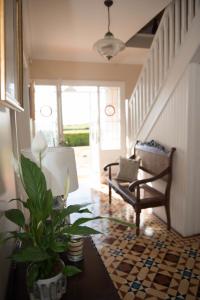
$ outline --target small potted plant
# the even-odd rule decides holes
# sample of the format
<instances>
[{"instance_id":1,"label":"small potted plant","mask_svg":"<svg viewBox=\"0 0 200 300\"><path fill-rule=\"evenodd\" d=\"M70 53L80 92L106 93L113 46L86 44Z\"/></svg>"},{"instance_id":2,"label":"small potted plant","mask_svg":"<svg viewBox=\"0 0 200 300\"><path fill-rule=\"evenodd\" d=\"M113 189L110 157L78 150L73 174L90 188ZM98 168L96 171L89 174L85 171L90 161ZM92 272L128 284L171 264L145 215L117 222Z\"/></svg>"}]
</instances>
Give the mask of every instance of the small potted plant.
<instances>
[{"instance_id":1,"label":"small potted plant","mask_svg":"<svg viewBox=\"0 0 200 300\"><path fill-rule=\"evenodd\" d=\"M47 189L46 180L41 168L41 164L38 165L22 155L18 167L18 172L20 176L22 184L27 195L27 202L20 199L11 199L18 201L23 209L10 209L5 212L5 216L19 227L19 230L8 233L7 239L14 238L20 242L20 247L12 254L11 259L17 262L22 262L27 264L27 285L31 300L45 299L60 299L66 290L66 276L71 276L76 274L81 271L73 266L68 265L66 267L60 258L59 254L67 250L70 238L74 236L86 236L100 232L85 225L85 223L91 220L104 218L100 216L87 218L81 217L71 224L67 224L66 220L72 213L92 213L85 207L89 204L77 205L72 205L56 210L53 209L53 198L51 190ZM24 210L28 210L29 216L28 221L25 221ZM131 224L111 218L111 219L124 224L132 226Z\"/></svg>"},{"instance_id":2,"label":"small potted plant","mask_svg":"<svg viewBox=\"0 0 200 300\"><path fill-rule=\"evenodd\" d=\"M28 198L26 202L16 198L29 213L29 221L25 223L25 217L21 209L10 209L5 212L5 216L11 221L19 226L19 230L9 233L7 238L15 238L20 242L20 246L11 257L14 261L28 263L27 276L27 285L31 295L32 299L43 299L45 295L49 294L49 300L51 293L58 296L54 299L60 299L65 290L66 284L66 280L64 275L71 276L81 271L72 266L65 266L59 257L59 253L66 251L70 236L75 235L88 235L98 233L96 230L86 226L81 225L94 218L80 218L72 224L66 224L65 219L73 213L77 213L90 212L84 205L73 205L57 210L53 210L53 198L51 190L47 190L45 177L40 167L35 163L22 155L20 166L20 177Z\"/></svg>"}]
</instances>

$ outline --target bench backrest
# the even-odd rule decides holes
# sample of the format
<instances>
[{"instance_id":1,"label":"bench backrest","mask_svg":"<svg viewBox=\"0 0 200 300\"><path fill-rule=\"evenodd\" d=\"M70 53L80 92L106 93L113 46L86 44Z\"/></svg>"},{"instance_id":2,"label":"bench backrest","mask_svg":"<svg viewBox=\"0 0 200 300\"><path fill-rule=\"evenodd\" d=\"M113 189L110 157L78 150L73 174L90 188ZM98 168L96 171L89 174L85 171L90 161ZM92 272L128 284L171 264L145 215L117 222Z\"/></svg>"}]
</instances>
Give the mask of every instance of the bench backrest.
<instances>
[{"instance_id":1,"label":"bench backrest","mask_svg":"<svg viewBox=\"0 0 200 300\"><path fill-rule=\"evenodd\" d=\"M169 172L167 176L166 176L162 179L166 181L170 180L168 175L171 175L172 157L173 153L175 150L175 148L171 148L171 150L166 150L164 147L153 141L155 143L150 142L154 145L150 145L150 143L142 143L138 141L135 146L134 151L134 156L133 156L136 160L140 159L140 169L154 176L159 174L166 169L169 168Z\"/></svg>"}]
</instances>

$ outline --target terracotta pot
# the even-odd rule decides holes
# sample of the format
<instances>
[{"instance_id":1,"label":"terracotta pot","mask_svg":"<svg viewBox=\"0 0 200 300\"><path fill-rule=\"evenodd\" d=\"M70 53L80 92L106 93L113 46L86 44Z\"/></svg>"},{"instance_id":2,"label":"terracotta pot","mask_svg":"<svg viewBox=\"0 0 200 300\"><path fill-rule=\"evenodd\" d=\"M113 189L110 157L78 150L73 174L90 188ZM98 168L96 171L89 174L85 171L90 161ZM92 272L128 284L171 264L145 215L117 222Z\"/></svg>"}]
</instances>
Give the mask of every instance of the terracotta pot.
<instances>
[{"instance_id":1,"label":"terracotta pot","mask_svg":"<svg viewBox=\"0 0 200 300\"><path fill-rule=\"evenodd\" d=\"M35 282L33 288L31 292L29 292L30 298L32 300L59 300L66 291L66 276L65 276L60 271L60 273L51 278L38 280ZM60 262L63 266L64 268L64 264L62 260L61 259Z\"/></svg>"}]
</instances>

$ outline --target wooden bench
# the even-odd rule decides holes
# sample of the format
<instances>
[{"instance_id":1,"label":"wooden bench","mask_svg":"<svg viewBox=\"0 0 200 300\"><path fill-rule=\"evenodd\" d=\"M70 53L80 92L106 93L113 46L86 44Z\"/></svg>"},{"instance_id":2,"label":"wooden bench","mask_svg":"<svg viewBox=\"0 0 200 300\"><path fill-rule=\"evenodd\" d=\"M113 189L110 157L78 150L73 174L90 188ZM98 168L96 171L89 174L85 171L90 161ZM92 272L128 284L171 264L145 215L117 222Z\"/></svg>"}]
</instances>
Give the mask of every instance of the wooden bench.
<instances>
[{"instance_id":1,"label":"wooden bench","mask_svg":"<svg viewBox=\"0 0 200 300\"><path fill-rule=\"evenodd\" d=\"M128 159L133 159L140 160L139 170L141 170L147 175L148 173L148 178L138 179L132 182L127 182L121 181L112 176L112 167L120 164L116 162L108 164L104 167L104 171L108 171L109 198L109 202L111 205L112 196L111 192L112 188L127 202L135 209L136 215L136 234L139 235L140 218L140 214L142 209L163 206L165 207L167 219L167 225L168 231L171 227L170 214L170 192L172 177L172 161L173 155L176 149L172 147L170 150L166 150L163 146L159 144L154 141L143 143L137 141L137 142L134 148L134 154ZM160 192L155 186L155 182L162 179L162 184L164 181L164 191ZM148 184L154 182L151 186Z\"/></svg>"}]
</instances>

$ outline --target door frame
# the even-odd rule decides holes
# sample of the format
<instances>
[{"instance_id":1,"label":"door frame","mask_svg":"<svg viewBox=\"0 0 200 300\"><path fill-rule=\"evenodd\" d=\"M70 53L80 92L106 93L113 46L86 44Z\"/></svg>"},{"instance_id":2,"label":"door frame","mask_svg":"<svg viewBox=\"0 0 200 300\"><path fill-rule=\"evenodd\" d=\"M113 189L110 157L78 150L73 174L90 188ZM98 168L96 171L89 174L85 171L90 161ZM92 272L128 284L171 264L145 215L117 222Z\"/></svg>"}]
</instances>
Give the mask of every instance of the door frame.
<instances>
[{"instance_id":1,"label":"door frame","mask_svg":"<svg viewBox=\"0 0 200 300\"><path fill-rule=\"evenodd\" d=\"M96 81L90 80L76 80L46 79L35 79L34 81L34 85L56 85L57 89L57 102L58 120L61 120L60 121L58 125L59 139L63 139L63 133L61 123L62 125L62 116L61 95L61 85L65 85L84 86L98 86L96 87L105 86L115 86L120 87L121 95L121 104L124 99L124 105L121 105L120 110L121 108L121 112L125 117L125 99L126 101L125 94L125 82L123 81ZM121 123L121 136L126 135L126 122ZM126 137L124 137L124 145L126 145Z\"/></svg>"},{"instance_id":2,"label":"door frame","mask_svg":"<svg viewBox=\"0 0 200 300\"><path fill-rule=\"evenodd\" d=\"M97 86L98 88L102 86L103 87L115 87L115 86L120 88L121 104L120 108L121 110L121 115L123 115L125 119L125 99L126 101L125 94L125 82L123 81L104 81L76 80L61 80L57 82L59 82L60 86L63 84L67 85L80 86ZM121 141L123 141L123 146L124 144L123 150L126 151L126 123L124 119L124 122L121 122L121 127L120 125L121 130L120 134L122 138L121 137ZM124 105L122 105L123 103L124 100Z\"/></svg>"},{"instance_id":3,"label":"door frame","mask_svg":"<svg viewBox=\"0 0 200 300\"><path fill-rule=\"evenodd\" d=\"M51 79L35 79L34 82L35 85L55 85L57 89L57 101L58 123L58 127L59 141L63 141L63 134L62 113L62 98L61 87L62 85L81 86L96 86L99 90L99 87L119 87L120 89L120 104L121 116L125 119L122 121L121 119L120 125L121 147L121 151L122 155L126 155L126 149L127 151L126 143L127 145L126 138L126 121L125 104L126 100L125 95L125 82L123 81L100 81L94 80L96 81L90 80L65 80L57 79L59 80ZM99 151L113 151L111 150L102 150L101 148L100 137L100 133L99 135L99 145L100 143ZM100 117L99 119L99 123L98 125L100 129Z\"/></svg>"}]
</instances>

